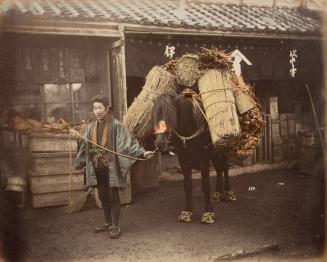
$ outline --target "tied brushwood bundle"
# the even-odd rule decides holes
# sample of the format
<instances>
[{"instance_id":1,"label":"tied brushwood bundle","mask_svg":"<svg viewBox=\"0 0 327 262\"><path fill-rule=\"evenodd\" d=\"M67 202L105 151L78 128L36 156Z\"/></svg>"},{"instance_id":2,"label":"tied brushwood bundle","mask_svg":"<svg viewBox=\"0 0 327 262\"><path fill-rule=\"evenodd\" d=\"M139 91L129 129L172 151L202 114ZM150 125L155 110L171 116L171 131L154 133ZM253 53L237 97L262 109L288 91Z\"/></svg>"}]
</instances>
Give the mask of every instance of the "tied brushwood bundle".
<instances>
[{"instance_id":1,"label":"tied brushwood bundle","mask_svg":"<svg viewBox=\"0 0 327 262\"><path fill-rule=\"evenodd\" d=\"M199 69L199 63L198 56L194 55L187 54L178 59L175 65L175 73L178 84L184 87L192 87L196 85L201 73Z\"/></svg>"},{"instance_id":2,"label":"tied brushwood bundle","mask_svg":"<svg viewBox=\"0 0 327 262\"><path fill-rule=\"evenodd\" d=\"M225 144L224 138L235 137L239 135L241 130L236 109L232 85L229 79L230 75L227 70L210 69L203 74L199 81L199 90L208 123L213 145L217 145Z\"/></svg>"},{"instance_id":3,"label":"tied brushwood bundle","mask_svg":"<svg viewBox=\"0 0 327 262\"><path fill-rule=\"evenodd\" d=\"M202 47L200 51L199 51L197 55L199 60L199 69L202 71L210 69L229 70L231 69L232 65L232 63L229 56L223 50L215 49L210 49L204 48Z\"/></svg>"},{"instance_id":4,"label":"tied brushwood bundle","mask_svg":"<svg viewBox=\"0 0 327 262\"><path fill-rule=\"evenodd\" d=\"M234 74L231 78L231 82L234 88L234 93L235 97L245 96L248 100L244 103L247 105L251 103L252 107L248 110L244 112L239 115L239 119L242 131L240 135L229 141L229 142L225 149L229 155L234 156L240 159L244 159L251 155L254 151L257 145L260 140L266 123L263 119L262 114L262 109L260 104L256 96L255 96L253 88L249 85L245 84L242 76L237 76Z\"/></svg>"},{"instance_id":5,"label":"tied brushwood bundle","mask_svg":"<svg viewBox=\"0 0 327 262\"><path fill-rule=\"evenodd\" d=\"M129 108L123 118L123 123L127 128L131 134L132 134L141 141L145 141L152 133L151 116L154 103L157 98L158 97L163 94L170 94L176 92L176 80L175 76L168 72L162 67L156 66L151 69L146 78L146 81L143 87L141 92Z\"/></svg>"}]
</instances>

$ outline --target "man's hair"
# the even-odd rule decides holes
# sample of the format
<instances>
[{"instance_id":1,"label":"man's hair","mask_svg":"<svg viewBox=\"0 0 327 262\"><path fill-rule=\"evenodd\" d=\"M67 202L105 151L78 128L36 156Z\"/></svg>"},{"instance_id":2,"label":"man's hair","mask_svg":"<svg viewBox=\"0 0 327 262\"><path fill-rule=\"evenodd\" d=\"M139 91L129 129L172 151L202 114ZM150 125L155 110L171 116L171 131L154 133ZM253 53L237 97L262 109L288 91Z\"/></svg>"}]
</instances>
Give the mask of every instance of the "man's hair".
<instances>
[{"instance_id":1,"label":"man's hair","mask_svg":"<svg viewBox=\"0 0 327 262\"><path fill-rule=\"evenodd\" d=\"M97 96L93 97L91 101L92 101L92 105L93 104L96 102L101 103L106 107L108 106L108 98L104 96L100 95L95 95Z\"/></svg>"}]
</instances>

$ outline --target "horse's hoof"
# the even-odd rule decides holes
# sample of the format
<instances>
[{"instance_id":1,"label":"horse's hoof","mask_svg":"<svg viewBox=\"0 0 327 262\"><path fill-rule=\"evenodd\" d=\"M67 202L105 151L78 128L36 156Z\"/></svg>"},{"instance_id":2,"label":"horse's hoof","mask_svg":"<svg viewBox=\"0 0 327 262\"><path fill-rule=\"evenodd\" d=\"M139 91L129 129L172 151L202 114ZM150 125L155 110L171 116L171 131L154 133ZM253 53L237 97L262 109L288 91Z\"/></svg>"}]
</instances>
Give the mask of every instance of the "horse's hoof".
<instances>
[{"instance_id":1,"label":"horse's hoof","mask_svg":"<svg viewBox=\"0 0 327 262\"><path fill-rule=\"evenodd\" d=\"M237 200L237 198L234 192L232 191L227 191L225 194L225 200L228 201L233 201Z\"/></svg>"},{"instance_id":2,"label":"horse's hoof","mask_svg":"<svg viewBox=\"0 0 327 262\"><path fill-rule=\"evenodd\" d=\"M215 216L213 212L204 212L201 218L201 222L205 224L211 224L215 223Z\"/></svg>"},{"instance_id":3,"label":"horse's hoof","mask_svg":"<svg viewBox=\"0 0 327 262\"><path fill-rule=\"evenodd\" d=\"M212 196L213 201L218 202L222 202L220 201L224 200L224 197L222 193L218 192L214 192L213 197Z\"/></svg>"},{"instance_id":4,"label":"horse's hoof","mask_svg":"<svg viewBox=\"0 0 327 262\"><path fill-rule=\"evenodd\" d=\"M189 211L182 211L178 218L178 222L190 223L192 221L192 217L193 213Z\"/></svg>"}]
</instances>

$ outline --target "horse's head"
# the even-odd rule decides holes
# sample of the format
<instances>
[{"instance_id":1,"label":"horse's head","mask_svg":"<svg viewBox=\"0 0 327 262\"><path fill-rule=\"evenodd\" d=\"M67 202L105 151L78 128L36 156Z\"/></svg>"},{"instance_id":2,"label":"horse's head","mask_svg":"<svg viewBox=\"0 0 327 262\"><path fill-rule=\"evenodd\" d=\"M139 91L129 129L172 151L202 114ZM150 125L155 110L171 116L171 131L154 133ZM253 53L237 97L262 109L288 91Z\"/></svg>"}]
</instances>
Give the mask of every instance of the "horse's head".
<instances>
[{"instance_id":1,"label":"horse's head","mask_svg":"<svg viewBox=\"0 0 327 262\"><path fill-rule=\"evenodd\" d=\"M170 133L175 127L176 123L176 109L175 102L176 94L166 94L159 96L154 105L152 115L152 121L154 129L155 137L155 145L159 150L163 152L168 150L168 146Z\"/></svg>"}]
</instances>

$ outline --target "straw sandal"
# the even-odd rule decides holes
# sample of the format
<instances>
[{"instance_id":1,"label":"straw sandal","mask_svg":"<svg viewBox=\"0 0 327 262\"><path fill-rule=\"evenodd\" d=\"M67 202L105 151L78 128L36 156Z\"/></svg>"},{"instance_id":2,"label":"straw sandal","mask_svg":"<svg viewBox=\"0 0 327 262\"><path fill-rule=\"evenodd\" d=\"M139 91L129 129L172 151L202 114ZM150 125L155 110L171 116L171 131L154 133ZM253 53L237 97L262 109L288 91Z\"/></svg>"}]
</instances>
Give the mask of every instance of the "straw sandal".
<instances>
[{"instance_id":1,"label":"straw sandal","mask_svg":"<svg viewBox=\"0 0 327 262\"><path fill-rule=\"evenodd\" d=\"M110 229L110 238L115 239L120 237L121 233L120 227L118 226L111 226Z\"/></svg>"},{"instance_id":2,"label":"straw sandal","mask_svg":"<svg viewBox=\"0 0 327 262\"><path fill-rule=\"evenodd\" d=\"M178 218L178 222L190 223L192 221L192 217L193 213L189 211L182 211Z\"/></svg>"},{"instance_id":3,"label":"straw sandal","mask_svg":"<svg viewBox=\"0 0 327 262\"><path fill-rule=\"evenodd\" d=\"M204 212L201 218L201 222L205 224L211 224L215 223L215 216L213 212Z\"/></svg>"},{"instance_id":4,"label":"straw sandal","mask_svg":"<svg viewBox=\"0 0 327 262\"><path fill-rule=\"evenodd\" d=\"M218 192L214 192L212 199L212 200L216 202L220 202L224 200L224 197L222 193Z\"/></svg>"},{"instance_id":5,"label":"straw sandal","mask_svg":"<svg viewBox=\"0 0 327 262\"><path fill-rule=\"evenodd\" d=\"M99 233L103 232L110 231L110 229L111 225L107 223L104 223L104 224L100 226L96 226L94 230L94 233Z\"/></svg>"},{"instance_id":6,"label":"straw sandal","mask_svg":"<svg viewBox=\"0 0 327 262\"><path fill-rule=\"evenodd\" d=\"M232 191L227 191L225 194L225 200L228 201L233 201L237 200L237 198L234 192Z\"/></svg>"}]
</instances>

